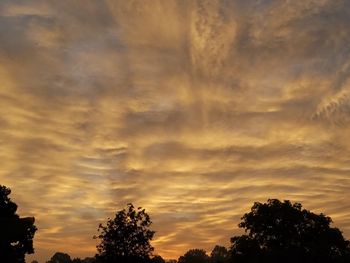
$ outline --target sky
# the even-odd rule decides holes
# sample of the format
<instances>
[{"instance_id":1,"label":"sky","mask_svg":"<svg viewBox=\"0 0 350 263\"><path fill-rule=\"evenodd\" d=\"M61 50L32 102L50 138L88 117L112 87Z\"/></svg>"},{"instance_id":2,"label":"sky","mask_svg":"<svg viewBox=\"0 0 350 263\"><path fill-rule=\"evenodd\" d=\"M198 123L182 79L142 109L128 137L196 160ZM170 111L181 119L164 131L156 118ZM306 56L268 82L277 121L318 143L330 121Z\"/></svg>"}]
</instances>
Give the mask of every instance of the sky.
<instances>
[{"instance_id":1,"label":"sky","mask_svg":"<svg viewBox=\"0 0 350 263\"><path fill-rule=\"evenodd\" d=\"M34 245L36 253L28 258L43 262L57 251L67 252L73 257L94 256L97 241L91 238L97 233L98 224L105 222L128 203L144 207L151 217L156 234L153 243L156 253L166 258L177 258L191 248L202 248L209 251L217 244L229 246L229 237L243 233L237 225L255 201L265 202L269 197L301 202L306 209L331 216L335 226L340 228L346 237L350 239L350 2L345 0L211 0L45 1L2 0L0 6L0 183L12 189L11 197L19 206L18 213L22 216L35 216L37 229Z\"/></svg>"}]
</instances>

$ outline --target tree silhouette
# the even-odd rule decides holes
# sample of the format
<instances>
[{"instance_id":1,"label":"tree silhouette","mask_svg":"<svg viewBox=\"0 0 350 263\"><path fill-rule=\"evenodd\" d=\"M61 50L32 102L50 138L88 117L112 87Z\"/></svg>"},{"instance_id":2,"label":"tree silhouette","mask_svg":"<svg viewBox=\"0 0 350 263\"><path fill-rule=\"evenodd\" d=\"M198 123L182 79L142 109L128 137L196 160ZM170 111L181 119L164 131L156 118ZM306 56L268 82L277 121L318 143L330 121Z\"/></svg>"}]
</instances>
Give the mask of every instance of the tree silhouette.
<instances>
[{"instance_id":1,"label":"tree silhouette","mask_svg":"<svg viewBox=\"0 0 350 263\"><path fill-rule=\"evenodd\" d=\"M72 262L71 258L68 254L60 252L56 252L51 258L50 260L45 263L70 263Z\"/></svg>"},{"instance_id":2,"label":"tree silhouette","mask_svg":"<svg viewBox=\"0 0 350 263\"><path fill-rule=\"evenodd\" d=\"M166 263L166 262L161 256L157 255L155 256L151 259L151 263Z\"/></svg>"},{"instance_id":3,"label":"tree silhouette","mask_svg":"<svg viewBox=\"0 0 350 263\"><path fill-rule=\"evenodd\" d=\"M227 263L229 260L229 256L230 258L229 252L226 248L222 246L216 245L212 251L210 257L210 259L211 263Z\"/></svg>"},{"instance_id":4,"label":"tree silhouette","mask_svg":"<svg viewBox=\"0 0 350 263\"><path fill-rule=\"evenodd\" d=\"M72 263L93 263L97 262L95 258L88 257L84 259L76 258L75 257L72 261Z\"/></svg>"},{"instance_id":5,"label":"tree silhouette","mask_svg":"<svg viewBox=\"0 0 350 263\"><path fill-rule=\"evenodd\" d=\"M132 204L128 204L126 208L117 212L114 219L108 219L107 224L105 225L100 224L98 230L100 233L96 238L101 239L101 243L97 246L98 252L96 257L99 261L111 263L126 262L149 262L151 253L154 250L150 243L155 233L155 232L149 229L152 223L148 214L140 207L136 209Z\"/></svg>"},{"instance_id":6,"label":"tree silhouette","mask_svg":"<svg viewBox=\"0 0 350 263\"><path fill-rule=\"evenodd\" d=\"M17 205L9 198L11 191L9 188L0 185L0 263L25 263L25 254L29 254L34 253L33 245L33 241L34 235L37 229L34 224L34 217L20 218L16 213L17 209Z\"/></svg>"},{"instance_id":7,"label":"tree silhouette","mask_svg":"<svg viewBox=\"0 0 350 263\"><path fill-rule=\"evenodd\" d=\"M265 203L256 202L251 209L251 211L243 216L239 227L244 228L247 234L231 238L231 250L232 262L237 263L245 262L254 263L294 262L329 263L349 262L349 241L346 241L339 229L330 227L332 219L322 214L315 214L302 208L301 204L297 203L292 204L289 200L282 202L276 199L270 199Z\"/></svg>"},{"instance_id":8,"label":"tree silhouette","mask_svg":"<svg viewBox=\"0 0 350 263\"><path fill-rule=\"evenodd\" d=\"M205 250L201 249L189 249L184 255L179 257L178 262L179 263L208 263L209 261L209 256L207 255Z\"/></svg>"}]
</instances>

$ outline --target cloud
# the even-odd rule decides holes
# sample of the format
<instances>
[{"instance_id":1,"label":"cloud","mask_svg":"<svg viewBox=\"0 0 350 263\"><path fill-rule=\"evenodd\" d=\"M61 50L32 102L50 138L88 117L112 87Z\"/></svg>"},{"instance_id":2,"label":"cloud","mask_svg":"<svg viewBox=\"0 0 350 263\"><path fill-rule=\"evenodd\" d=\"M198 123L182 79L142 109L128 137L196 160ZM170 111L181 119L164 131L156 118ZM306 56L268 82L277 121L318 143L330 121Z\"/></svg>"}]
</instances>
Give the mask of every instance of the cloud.
<instances>
[{"instance_id":1,"label":"cloud","mask_svg":"<svg viewBox=\"0 0 350 263\"><path fill-rule=\"evenodd\" d=\"M36 257L45 260L56 251L65 251L74 256L94 255L96 241L92 239L98 225L130 202L143 207L150 213L157 233L154 242L157 253L169 258L176 258L190 248L199 247L209 250L217 243L228 245L230 236L241 233L237 226L243 213L247 212L254 201L265 201L269 198L289 199L304 204L305 208L330 215L348 238L350 234L348 197L349 179L349 87L349 4L345 1L309 1L295 2L274 0L268 1L154 1L150 4L143 1L62 1L50 4L44 1L2 1L0 5L0 107L1 183L11 187L21 215L34 215L39 229L35 239Z\"/></svg>"}]
</instances>

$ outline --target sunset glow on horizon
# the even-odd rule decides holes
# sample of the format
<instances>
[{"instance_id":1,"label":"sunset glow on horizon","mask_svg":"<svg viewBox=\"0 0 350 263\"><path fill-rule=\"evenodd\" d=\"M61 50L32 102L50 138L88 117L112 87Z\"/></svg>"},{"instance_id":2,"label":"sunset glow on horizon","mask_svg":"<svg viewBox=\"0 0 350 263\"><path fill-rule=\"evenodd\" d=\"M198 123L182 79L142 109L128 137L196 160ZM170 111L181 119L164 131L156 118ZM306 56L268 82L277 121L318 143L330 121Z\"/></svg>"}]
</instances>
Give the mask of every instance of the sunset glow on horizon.
<instances>
[{"instance_id":1,"label":"sunset glow on horizon","mask_svg":"<svg viewBox=\"0 0 350 263\"><path fill-rule=\"evenodd\" d=\"M57 250L75 257L95 256L97 227L131 202L146 209L153 222L155 254L176 259L190 248L203 248L209 253L216 244L229 246L230 237L243 232L237 225L255 201L264 202L270 198L300 202L305 209L329 215L349 240L350 232L350 2L345 0L307 0L299 1L277 0L193 0L41 1L4 0L0 2L0 162L0 184L12 189L11 199L18 204L18 215L35 217L38 229L34 239L35 254L28 257L29 261L36 259L45 263Z\"/></svg>"}]
</instances>

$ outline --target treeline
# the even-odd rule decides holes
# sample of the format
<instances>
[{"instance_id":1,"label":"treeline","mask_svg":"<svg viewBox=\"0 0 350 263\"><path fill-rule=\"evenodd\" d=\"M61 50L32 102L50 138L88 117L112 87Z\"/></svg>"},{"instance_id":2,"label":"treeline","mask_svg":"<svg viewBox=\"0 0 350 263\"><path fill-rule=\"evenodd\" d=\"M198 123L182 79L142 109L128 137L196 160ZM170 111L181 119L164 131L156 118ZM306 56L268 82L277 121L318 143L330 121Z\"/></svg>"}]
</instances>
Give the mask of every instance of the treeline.
<instances>
[{"instance_id":1,"label":"treeline","mask_svg":"<svg viewBox=\"0 0 350 263\"><path fill-rule=\"evenodd\" d=\"M185 254L178 259L179 260L173 259L167 260L159 255L151 256L148 263L229 263L230 256L229 251L226 247L218 245L214 247L209 256L204 249L192 249L188 250ZM72 259L68 253L56 252L47 263L95 263L100 262L94 257L88 257L83 259L77 258ZM36 260L31 263L38 263Z\"/></svg>"},{"instance_id":2,"label":"treeline","mask_svg":"<svg viewBox=\"0 0 350 263\"><path fill-rule=\"evenodd\" d=\"M203 249L191 249L176 260L168 261L168 263L295 263L350 263L350 242L346 240L339 229L331 226L332 221L330 217L303 209L301 203L292 203L288 200L282 201L275 199L270 199L265 203L256 202L248 213L244 214L238 226L245 230L245 234L231 237L229 247L215 246L209 255ZM97 252L94 257L82 259L77 258L73 259L67 254L58 252L46 263L163 263L167 262L159 255L154 256L154 247L150 244L156 232L151 229L152 222L150 217L142 207L135 208L132 204L128 204L124 209L117 211L114 218L107 220L106 224L99 224L98 233L94 238L100 241L97 247ZM37 229L34 223L34 218L21 218L16 214L17 206L9 197L11 190L4 186L0 186L0 263L25 263L25 255L34 253L33 242L34 235Z\"/></svg>"}]
</instances>

